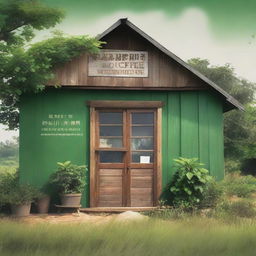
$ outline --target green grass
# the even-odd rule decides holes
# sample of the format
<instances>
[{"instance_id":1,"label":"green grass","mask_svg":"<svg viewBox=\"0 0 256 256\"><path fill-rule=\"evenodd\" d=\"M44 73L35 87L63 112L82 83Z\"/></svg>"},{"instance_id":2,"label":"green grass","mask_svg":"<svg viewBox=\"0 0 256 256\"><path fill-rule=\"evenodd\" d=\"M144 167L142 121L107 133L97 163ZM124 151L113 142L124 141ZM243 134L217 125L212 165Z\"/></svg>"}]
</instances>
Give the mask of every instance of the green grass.
<instances>
[{"instance_id":1,"label":"green grass","mask_svg":"<svg viewBox=\"0 0 256 256\"><path fill-rule=\"evenodd\" d=\"M0 166L17 166L19 163L19 158L16 156L12 156L14 157L9 157L1 158L0 156Z\"/></svg>"},{"instance_id":2,"label":"green grass","mask_svg":"<svg viewBox=\"0 0 256 256\"><path fill-rule=\"evenodd\" d=\"M0 174L7 173L7 172L11 173L15 173L18 167L19 166L1 166L0 164Z\"/></svg>"},{"instance_id":3,"label":"green grass","mask_svg":"<svg viewBox=\"0 0 256 256\"><path fill-rule=\"evenodd\" d=\"M0 256L12 255L25 256L31 255L36 256L46 255L51 256L65 255L72 256L86 255L95 256L127 256L149 256L154 255L189 256L193 255L198 256L251 256L255 255L256 247L256 223L250 220L237 224L230 225L210 219L198 218L172 222L160 221L159 220L139 223L121 224L87 225L83 224L79 225L75 224L71 225L65 224L22 224L11 222L0 222Z\"/></svg>"}]
</instances>

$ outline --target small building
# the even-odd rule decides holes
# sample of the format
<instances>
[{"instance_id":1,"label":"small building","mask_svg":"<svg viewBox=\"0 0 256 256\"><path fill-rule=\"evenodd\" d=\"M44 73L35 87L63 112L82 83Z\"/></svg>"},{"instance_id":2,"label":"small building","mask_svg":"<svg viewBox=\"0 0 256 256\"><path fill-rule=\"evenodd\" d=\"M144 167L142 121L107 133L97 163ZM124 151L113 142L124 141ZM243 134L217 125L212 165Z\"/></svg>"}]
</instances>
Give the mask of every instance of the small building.
<instances>
[{"instance_id":1,"label":"small building","mask_svg":"<svg viewBox=\"0 0 256 256\"><path fill-rule=\"evenodd\" d=\"M82 201L83 207L150 207L156 205L161 194L175 172L174 159L179 157L198 158L215 178L222 179L224 174L223 131L223 113L235 108L242 109L241 105L222 89L158 43L128 20L120 19L97 38L106 42L99 54L91 56L85 54L56 69L55 82L48 85L44 92L34 95L24 95L21 100L20 113L20 170L21 180L39 186L45 184L50 176L57 168L56 163L69 160L76 164L88 165L87 183ZM61 84L61 88L54 88L54 83Z\"/></svg>"}]
</instances>

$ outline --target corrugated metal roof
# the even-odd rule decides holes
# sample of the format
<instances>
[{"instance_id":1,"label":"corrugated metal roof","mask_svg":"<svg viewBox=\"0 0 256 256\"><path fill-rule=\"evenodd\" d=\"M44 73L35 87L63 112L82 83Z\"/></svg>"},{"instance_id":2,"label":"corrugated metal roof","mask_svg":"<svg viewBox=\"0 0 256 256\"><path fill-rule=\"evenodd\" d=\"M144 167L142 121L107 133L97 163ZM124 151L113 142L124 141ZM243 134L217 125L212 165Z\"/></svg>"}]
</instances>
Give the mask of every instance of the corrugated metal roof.
<instances>
[{"instance_id":1,"label":"corrugated metal roof","mask_svg":"<svg viewBox=\"0 0 256 256\"><path fill-rule=\"evenodd\" d=\"M171 58L177 62L196 76L202 80L221 95L223 98L224 96L227 105L225 110L230 110L234 108L237 108L241 110L245 110L242 104L215 83L199 72L192 67L187 63L171 52L151 37L140 29L126 18L124 19L120 19L116 22L110 27L102 33L96 37L98 38L96 39L100 40L112 31L121 25L126 25L139 34L157 48Z\"/></svg>"}]
</instances>

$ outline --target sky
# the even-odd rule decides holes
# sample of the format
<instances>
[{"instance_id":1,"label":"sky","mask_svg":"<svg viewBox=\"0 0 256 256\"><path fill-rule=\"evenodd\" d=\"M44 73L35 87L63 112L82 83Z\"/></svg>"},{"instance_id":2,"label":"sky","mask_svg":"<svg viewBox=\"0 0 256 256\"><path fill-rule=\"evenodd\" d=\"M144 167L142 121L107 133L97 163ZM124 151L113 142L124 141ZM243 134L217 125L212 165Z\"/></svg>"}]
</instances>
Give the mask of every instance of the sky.
<instances>
[{"instance_id":1,"label":"sky","mask_svg":"<svg viewBox=\"0 0 256 256\"><path fill-rule=\"evenodd\" d=\"M59 29L71 35L86 34L94 36L102 32L120 18L127 18L136 25L172 52L184 60L196 57L207 59L214 65L223 65L227 63L231 64L235 69L237 75L256 83L256 36L256 0L157 0L79 0L72 1L68 0L43 0L43 2L51 6L63 9L66 14L66 18L54 29ZM0 125L0 141L10 140L13 136L17 136L18 132L11 132L5 131L3 126ZM49 31L45 31L37 34L37 40L45 39L49 34Z\"/></svg>"}]
</instances>

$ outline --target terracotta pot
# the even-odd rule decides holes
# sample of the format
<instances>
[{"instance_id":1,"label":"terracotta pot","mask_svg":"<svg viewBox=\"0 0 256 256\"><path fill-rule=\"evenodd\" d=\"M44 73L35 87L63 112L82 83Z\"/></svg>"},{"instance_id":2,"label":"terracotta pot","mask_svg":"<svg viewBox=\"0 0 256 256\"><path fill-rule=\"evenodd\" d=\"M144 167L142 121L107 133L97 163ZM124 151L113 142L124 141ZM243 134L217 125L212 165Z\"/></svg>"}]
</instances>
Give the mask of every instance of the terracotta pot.
<instances>
[{"instance_id":1,"label":"terracotta pot","mask_svg":"<svg viewBox=\"0 0 256 256\"><path fill-rule=\"evenodd\" d=\"M45 196L43 197L39 199L38 198L37 205L38 213L43 214L44 214L48 213L49 209L50 201L50 196Z\"/></svg>"},{"instance_id":2,"label":"terracotta pot","mask_svg":"<svg viewBox=\"0 0 256 256\"><path fill-rule=\"evenodd\" d=\"M61 197L61 204L64 206L75 206L80 205L81 198L82 194L62 194Z\"/></svg>"},{"instance_id":3,"label":"terracotta pot","mask_svg":"<svg viewBox=\"0 0 256 256\"><path fill-rule=\"evenodd\" d=\"M12 214L17 217L23 217L28 216L30 215L31 203L25 203L27 204L16 205L12 205L11 208Z\"/></svg>"}]
</instances>

